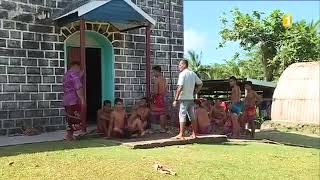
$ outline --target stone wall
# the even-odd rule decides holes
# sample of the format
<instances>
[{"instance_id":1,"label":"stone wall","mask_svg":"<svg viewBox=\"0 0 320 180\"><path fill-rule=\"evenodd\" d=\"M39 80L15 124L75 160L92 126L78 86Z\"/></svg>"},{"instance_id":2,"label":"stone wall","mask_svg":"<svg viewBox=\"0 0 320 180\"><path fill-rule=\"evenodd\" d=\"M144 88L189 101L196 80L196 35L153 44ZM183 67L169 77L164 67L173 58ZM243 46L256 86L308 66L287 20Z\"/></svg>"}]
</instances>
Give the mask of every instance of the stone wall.
<instances>
[{"instance_id":1,"label":"stone wall","mask_svg":"<svg viewBox=\"0 0 320 180\"><path fill-rule=\"evenodd\" d=\"M145 95L145 55L145 28L130 30L128 33L122 34L121 39L118 44L115 45L115 52L116 58L115 71L118 76L115 80L116 84L115 91L117 97L120 96L126 100L126 104L131 105L134 103L134 99L140 98ZM138 6L156 20L156 26L151 29L151 65L161 65L164 74L170 85L169 72L169 63L170 65L169 56L170 51L169 40L170 35L169 28L169 0L133 0ZM171 55L173 64L172 69L172 77L176 77L173 80L173 85L175 86L178 74L177 67L177 61L183 57L183 0L172 0L171 5L171 39L172 51ZM173 90L170 86L169 90Z\"/></svg>"},{"instance_id":2,"label":"stone wall","mask_svg":"<svg viewBox=\"0 0 320 180\"><path fill-rule=\"evenodd\" d=\"M62 88L61 84L64 71L64 60L63 43L59 43L59 35L55 32L58 31L53 25L51 17L54 12L65 6L68 1L64 0L1 0L0 3L0 99L0 134L7 134L19 133L22 126L27 127L43 127L47 131L66 127L64 126L64 112L61 108Z\"/></svg>"},{"instance_id":3,"label":"stone wall","mask_svg":"<svg viewBox=\"0 0 320 180\"><path fill-rule=\"evenodd\" d=\"M19 133L22 127L41 127L48 131L65 128L64 111L62 107L62 80L65 66L63 45L64 37L61 35L60 28L54 26L51 18L53 13L60 11L69 4L72 0L0 0L0 135ZM141 28L117 35L117 41L113 41L115 58L115 97L120 97L124 99L127 106L133 105L136 100L145 95L145 43L144 28ZM152 65L157 64L161 65L167 78L169 77L169 53L170 48L169 43L173 44L172 45L173 78L177 76L177 60L183 57L183 9L182 0L172 0L171 29L171 42L169 42L168 20L169 8L168 0L131 0L135 3L157 21L156 25L152 30L151 42L152 58ZM172 83L176 83L176 77Z\"/></svg>"}]
</instances>

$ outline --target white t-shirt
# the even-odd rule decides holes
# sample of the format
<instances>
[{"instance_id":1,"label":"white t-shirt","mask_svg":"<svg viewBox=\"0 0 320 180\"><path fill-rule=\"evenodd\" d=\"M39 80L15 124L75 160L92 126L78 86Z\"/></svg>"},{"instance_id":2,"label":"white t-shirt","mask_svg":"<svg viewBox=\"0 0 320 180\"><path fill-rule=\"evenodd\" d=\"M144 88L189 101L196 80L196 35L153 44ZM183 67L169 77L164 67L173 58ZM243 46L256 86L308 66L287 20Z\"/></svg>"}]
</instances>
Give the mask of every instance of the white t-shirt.
<instances>
[{"instance_id":1,"label":"white t-shirt","mask_svg":"<svg viewBox=\"0 0 320 180\"><path fill-rule=\"evenodd\" d=\"M180 86L182 86L182 91L179 98L181 100L193 100L194 98L194 93L195 85L199 85L203 83L202 82L199 78L194 72L189 70L190 69L186 69L181 72L180 72L178 81L177 85Z\"/></svg>"}]
</instances>

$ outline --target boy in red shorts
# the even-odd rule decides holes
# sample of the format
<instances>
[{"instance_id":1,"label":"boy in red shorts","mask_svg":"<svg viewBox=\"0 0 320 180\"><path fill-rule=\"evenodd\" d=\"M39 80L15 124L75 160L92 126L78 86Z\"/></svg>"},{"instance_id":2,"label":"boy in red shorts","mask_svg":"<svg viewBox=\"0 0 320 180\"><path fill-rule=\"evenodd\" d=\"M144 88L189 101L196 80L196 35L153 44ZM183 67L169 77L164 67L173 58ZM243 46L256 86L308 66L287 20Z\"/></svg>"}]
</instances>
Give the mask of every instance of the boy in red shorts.
<instances>
[{"instance_id":1,"label":"boy in red shorts","mask_svg":"<svg viewBox=\"0 0 320 180\"><path fill-rule=\"evenodd\" d=\"M245 123L245 130L249 130L248 125L250 125L251 129L251 138L254 138L255 129L256 111L256 103L260 103L262 99L261 98L252 88L252 82L248 81L246 83L245 81L245 86L246 94L245 99L244 118L243 116Z\"/></svg>"}]
</instances>

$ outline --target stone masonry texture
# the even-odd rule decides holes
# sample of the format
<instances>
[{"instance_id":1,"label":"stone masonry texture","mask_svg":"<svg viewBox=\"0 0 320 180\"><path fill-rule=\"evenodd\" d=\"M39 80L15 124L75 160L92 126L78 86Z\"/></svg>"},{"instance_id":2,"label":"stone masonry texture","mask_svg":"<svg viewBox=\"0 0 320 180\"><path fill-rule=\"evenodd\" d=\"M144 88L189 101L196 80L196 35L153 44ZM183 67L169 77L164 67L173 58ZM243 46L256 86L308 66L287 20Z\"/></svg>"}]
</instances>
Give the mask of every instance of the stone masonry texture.
<instances>
[{"instance_id":1,"label":"stone masonry texture","mask_svg":"<svg viewBox=\"0 0 320 180\"><path fill-rule=\"evenodd\" d=\"M33 127L40 128L46 131L51 131L65 128L65 113L62 104L62 80L65 69L65 62L64 41L69 34L60 27L55 26L51 16L62 10L72 2L72 0L0 0L0 135L19 133L22 127ZM151 65L160 65L170 86L169 71L169 57L171 44L172 69L173 85L175 86L178 74L177 61L183 57L183 0L171 0L171 33L169 29L169 0L131 0L140 8L156 20L156 25L151 28ZM115 97L124 98L125 106L129 108L140 98L145 96L146 85L145 70L145 49L146 41L144 28L140 28L121 33L115 32L110 40L114 47L115 62L114 66L115 74ZM95 25L87 21L87 29L93 30L97 29ZM173 91L175 87L169 86L169 90ZM75 28L72 33L79 29Z\"/></svg>"}]
</instances>

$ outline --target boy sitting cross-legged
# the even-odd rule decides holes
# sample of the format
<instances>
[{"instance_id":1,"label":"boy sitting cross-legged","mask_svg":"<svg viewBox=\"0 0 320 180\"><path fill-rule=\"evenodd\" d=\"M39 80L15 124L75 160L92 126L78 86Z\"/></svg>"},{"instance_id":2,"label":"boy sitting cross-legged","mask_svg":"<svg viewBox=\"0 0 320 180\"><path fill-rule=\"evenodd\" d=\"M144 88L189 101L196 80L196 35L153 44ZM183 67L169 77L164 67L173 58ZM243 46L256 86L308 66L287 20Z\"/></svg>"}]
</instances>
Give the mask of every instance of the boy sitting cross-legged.
<instances>
[{"instance_id":1,"label":"boy sitting cross-legged","mask_svg":"<svg viewBox=\"0 0 320 180\"><path fill-rule=\"evenodd\" d=\"M144 135L150 118L150 112L151 112L148 106L147 105L147 100L146 98L142 98L139 103L138 107L135 109L134 110L128 120L128 126L131 131L139 131L141 135Z\"/></svg>"},{"instance_id":2,"label":"boy sitting cross-legged","mask_svg":"<svg viewBox=\"0 0 320 180\"><path fill-rule=\"evenodd\" d=\"M116 98L114 104L115 102L115 106L114 109L111 114L109 126L108 131L108 137L123 138L129 138L130 136L130 134L127 128L127 123L126 118L127 120L127 114L123 106L123 100L119 98Z\"/></svg>"}]
</instances>

